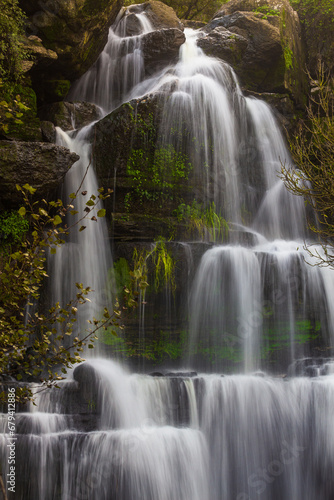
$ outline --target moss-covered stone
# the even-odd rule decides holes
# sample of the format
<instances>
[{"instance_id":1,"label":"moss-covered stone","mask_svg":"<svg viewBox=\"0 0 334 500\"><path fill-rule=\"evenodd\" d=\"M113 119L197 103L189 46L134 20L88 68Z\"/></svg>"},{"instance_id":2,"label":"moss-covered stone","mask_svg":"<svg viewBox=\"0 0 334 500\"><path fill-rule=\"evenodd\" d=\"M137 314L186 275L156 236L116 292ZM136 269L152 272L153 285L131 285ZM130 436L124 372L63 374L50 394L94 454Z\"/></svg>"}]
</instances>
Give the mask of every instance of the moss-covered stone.
<instances>
[{"instance_id":1,"label":"moss-covered stone","mask_svg":"<svg viewBox=\"0 0 334 500\"><path fill-rule=\"evenodd\" d=\"M22 201L20 194L16 189L16 184L23 185L27 182L38 190L38 195L45 196L49 190L57 188L73 163L79 159L78 155L72 153L66 148L52 144L35 142L0 141L0 205L7 207L14 206Z\"/></svg>"},{"instance_id":2,"label":"moss-covered stone","mask_svg":"<svg viewBox=\"0 0 334 500\"><path fill-rule=\"evenodd\" d=\"M21 4L30 16L27 30L40 38L47 49L54 51L58 56L58 60L50 64L47 73L48 79L65 79L74 80L83 74L95 61L106 42L109 27L115 19L122 5L122 0L50 0L46 2L34 2L28 5L25 0L21 0Z\"/></svg>"},{"instance_id":3,"label":"moss-covered stone","mask_svg":"<svg viewBox=\"0 0 334 500\"><path fill-rule=\"evenodd\" d=\"M96 124L94 151L94 164L100 181L104 187L113 189L116 181L115 203L119 212L123 212L125 217L135 214L143 214L161 217L168 217L181 201L187 201L193 198L194 179L191 160L184 154L175 150L172 146L168 146L158 143L158 132L163 119L164 95L153 95L126 103ZM112 211L112 204L106 206L108 210Z\"/></svg>"},{"instance_id":4,"label":"moss-covered stone","mask_svg":"<svg viewBox=\"0 0 334 500\"><path fill-rule=\"evenodd\" d=\"M67 131L83 127L100 118L100 110L95 104L84 102L70 102L62 101L50 104L40 108L39 115L42 119L53 123L54 125L59 127L63 130Z\"/></svg>"},{"instance_id":5,"label":"moss-covered stone","mask_svg":"<svg viewBox=\"0 0 334 500\"><path fill-rule=\"evenodd\" d=\"M229 62L234 68L243 86L250 90L258 92L290 92L299 106L304 106L308 87L305 72L305 50L302 42L301 29L297 13L293 9L287 0L230 0L220 10L206 28L207 36L198 42L207 53L215 52L217 56ZM235 33L235 40L231 41L227 36ZM247 44L243 43L246 38Z\"/></svg>"},{"instance_id":6,"label":"moss-covered stone","mask_svg":"<svg viewBox=\"0 0 334 500\"><path fill-rule=\"evenodd\" d=\"M26 141L41 141L42 139L40 121L37 115L36 95L33 89L27 85L19 85L15 87L14 93L16 104L12 101L12 105L15 109L14 114L14 119L9 119L5 121L6 127L5 137L9 139L14 139Z\"/></svg>"}]
</instances>

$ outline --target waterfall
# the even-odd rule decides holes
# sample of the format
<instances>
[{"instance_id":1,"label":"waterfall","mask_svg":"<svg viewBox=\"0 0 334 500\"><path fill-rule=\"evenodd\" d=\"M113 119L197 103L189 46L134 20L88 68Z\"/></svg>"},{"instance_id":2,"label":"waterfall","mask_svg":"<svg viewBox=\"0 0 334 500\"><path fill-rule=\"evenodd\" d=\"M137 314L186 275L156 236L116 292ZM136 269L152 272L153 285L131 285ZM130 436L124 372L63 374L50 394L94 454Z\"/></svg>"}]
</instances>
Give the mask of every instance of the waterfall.
<instances>
[{"instance_id":1,"label":"waterfall","mask_svg":"<svg viewBox=\"0 0 334 500\"><path fill-rule=\"evenodd\" d=\"M87 321L93 318L100 319L104 306L113 311L113 304L111 284L108 280L109 270L113 267L106 220L98 218L96 222L91 223L85 230L79 233L74 229L65 245L57 250L57 254L50 261L49 266L52 277L51 303L59 302L64 306L77 294L75 283L82 283L84 287L90 286L93 292L89 297L90 302L85 304L84 311L80 311L76 327L79 334L87 329ZM130 10L120 12L114 27L110 28L108 41L96 64L71 88L70 97L74 101L80 99L89 101L100 107L101 119L107 112L125 99L128 91L143 79L143 62L140 47L140 35L133 37L126 37L126 20ZM68 201L71 194L79 191L73 205L78 214L76 220L85 213L86 203L92 194L98 199L98 185L92 159L92 137L94 122L82 129L66 132L57 127L57 143L79 154L80 159L67 174L64 181L63 198ZM140 32L146 33L152 30L152 25L144 14L137 14ZM94 208L89 215L89 219L97 214ZM117 79L117 86L113 86Z\"/></svg>"},{"instance_id":2,"label":"waterfall","mask_svg":"<svg viewBox=\"0 0 334 500\"><path fill-rule=\"evenodd\" d=\"M332 421L334 406L334 375L310 379L301 377L285 380L266 377L238 375L229 376L211 375L154 377L127 373L112 361L95 360L74 372L74 380L64 383L56 394L40 396L39 405L50 413L21 414L17 424L20 429L17 444L20 450L16 463L17 477L21 477L15 497L18 500L88 499L143 500L201 500L209 498L213 500L247 500L292 498L296 500L329 500L334 494L333 476L334 470L334 435ZM1 435L2 463L7 464L6 435ZM89 411L80 415L78 394Z\"/></svg>"},{"instance_id":3,"label":"waterfall","mask_svg":"<svg viewBox=\"0 0 334 500\"><path fill-rule=\"evenodd\" d=\"M180 243L187 258L187 280L194 274L191 286L186 282L189 306L189 338L181 372L167 370L165 366L150 375L133 373L115 360L95 358L77 366L57 388L36 394L36 408L16 415L16 500L332 500L334 496L334 368L326 352L314 359L303 337L328 344L334 340L333 270L315 265L317 260L304 249L307 219L303 200L288 193L278 175L282 164L291 164L290 154L270 107L262 101L244 96L231 66L205 55L196 42L201 33L186 29L187 42L181 47L179 61L146 78L141 46L142 36L154 29L138 6L122 9L110 31L107 44L95 64L71 89L70 98L90 101L101 108L101 117L129 99L151 93L163 94L164 121L160 129L157 147L169 147L190 157L206 205L213 203L229 222L232 235L225 245L206 243L198 266L189 243ZM95 289L89 304L79 318L79 329L84 330L88 318L97 317L104 306L113 304L108 274L112 261L106 220L90 221L85 231L73 233L49 263L53 286L51 300L65 302L74 294L73 283L80 282ZM80 214L86 207L87 196L97 193L98 186L91 157L93 123L68 133L57 129L58 142L79 154L81 159L67 173L63 197L79 190L74 204ZM2 478L9 474L9 416L1 413L0 457ZM145 330L145 311L142 307L140 336ZM110 173L117 187L116 170ZM133 19L134 33L130 29L128 20ZM323 256L320 245L314 250Z\"/></svg>"},{"instance_id":4,"label":"waterfall","mask_svg":"<svg viewBox=\"0 0 334 500\"><path fill-rule=\"evenodd\" d=\"M76 283L82 283L84 287L90 287L93 291L89 296L89 302L80 308L76 325L77 331L82 334L89 325L87 321L101 316L104 307L113 308L111 285L108 281L108 271L112 265L112 259L108 239L108 233L106 220L96 217L96 211L101 208L101 203L95 208L91 209L88 220L71 230L69 238L63 246L57 249L56 255L52 256L49 263L49 271L52 277L51 303L61 302L62 308L74 298L77 292ZM64 199L71 202L78 214L72 218L69 225L76 221L85 214L86 204L92 194L98 199L98 184L90 157L91 147L88 139L90 135L91 125L80 130L75 137L58 129L57 134L57 142L78 153L80 158L66 175L63 192ZM70 200L71 193L75 193L79 189L76 200ZM87 224L86 229L79 232L79 227ZM96 221L90 220L95 215Z\"/></svg>"}]
</instances>

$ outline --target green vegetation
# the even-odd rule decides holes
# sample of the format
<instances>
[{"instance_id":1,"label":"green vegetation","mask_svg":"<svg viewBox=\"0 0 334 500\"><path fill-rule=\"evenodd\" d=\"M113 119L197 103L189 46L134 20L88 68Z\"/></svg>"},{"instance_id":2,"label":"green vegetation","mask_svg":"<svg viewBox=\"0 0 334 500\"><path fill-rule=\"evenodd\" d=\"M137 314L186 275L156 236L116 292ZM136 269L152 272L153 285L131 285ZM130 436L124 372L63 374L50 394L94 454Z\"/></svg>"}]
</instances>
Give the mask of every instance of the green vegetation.
<instances>
[{"instance_id":1,"label":"green vegetation","mask_svg":"<svg viewBox=\"0 0 334 500\"><path fill-rule=\"evenodd\" d=\"M294 58L293 51L287 46L285 46L284 49L284 55L285 65L286 69L292 69L293 67L293 56Z\"/></svg>"},{"instance_id":2,"label":"green vegetation","mask_svg":"<svg viewBox=\"0 0 334 500\"><path fill-rule=\"evenodd\" d=\"M133 255L134 270L129 274L134 278L133 283L135 290L139 289L144 290L149 286L148 281L148 277L153 275L153 285L156 292L160 290L164 287L167 287L174 292L176 287L175 278L175 269L176 263L166 247L166 243L164 239L159 238L153 245L152 250L143 250L139 251L135 248Z\"/></svg>"},{"instance_id":3,"label":"green vegetation","mask_svg":"<svg viewBox=\"0 0 334 500\"><path fill-rule=\"evenodd\" d=\"M97 198L94 194L86 203L84 213L78 215L79 219L71 225L65 225L64 217L78 214L71 203L66 206L60 200L48 202L44 199L40 201L33 201L35 189L27 184L17 188L22 194L24 203L18 212L2 213L0 221L1 228L5 235L4 242L0 249L0 375L7 377L14 377L17 381L22 380L22 385L17 392L18 401L25 401L32 398L32 393L26 382L32 381L41 381L41 388L53 386L61 378L67 368L78 362L82 361L81 354L85 345L92 349L96 333L101 328L110 328L116 325L119 314L117 307L111 314L106 308L101 313L101 319L92 318L89 322L91 326L84 334L82 338L74 337L74 328L78 311L89 299L90 287L84 288L83 284L76 283L77 291L76 296L65 306L56 303L44 314L38 305L44 283L48 278L46 267L47 253L55 254L60 246L64 244L66 235L77 226L81 232L86 228L82 223L89 219L96 222L96 217L91 212L105 196L101 189ZM106 212L103 208L96 212L97 217L103 217ZM74 200L80 193L71 193L70 199ZM5 241L13 237L12 245ZM0 399L6 398L3 391Z\"/></svg>"},{"instance_id":4,"label":"green vegetation","mask_svg":"<svg viewBox=\"0 0 334 500\"><path fill-rule=\"evenodd\" d=\"M334 31L334 4L332 0L290 0L291 5L298 13L303 29L308 52L309 67L312 77L316 78L317 64L320 55L327 69L333 70L334 64L333 29Z\"/></svg>"},{"instance_id":5,"label":"green vegetation","mask_svg":"<svg viewBox=\"0 0 334 500\"><path fill-rule=\"evenodd\" d=\"M178 152L171 146L157 148L153 157L150 151L139 149L133 149L127 163L127 173L132 178L134 186L134 193L141 203L145 200L161 204L167 199L173 199L173 192L182 180L187 179L192 168L191 164L183 154ZM128 197L126 202L129 203Z\"/></svg>"},{"instance_id":6,"label":"green vegetation","mask_svg":"<svg viewBox=\"0 0 334 500\"><path fill-rule=\"evenodd\" d=\"M256 8L254 11L255 12L263 14L263 19L267 19L270 16L280 16L280 12L281 11L270 8L269 5L264 5Z\"/></svg>"},{"instance_id":7,"label":"green vegetation","mask_svg":"<svg viewBox=\"0 0 334 500\"><path fill-rule=\"evenodd\" d=\"M178 207L174 212L179 222L183 222L187 223L190 232L200 236L201 239L217 242L221 242L228 236L229 226L225 219L216 210L215 204L213 202L206 208L194 200L191 205L181 204Z\"/></svg>"},{"instance_id":8,"label":"green vegetation","mask_svg":"<svg viewBox=\"0 0 334 500\"><path fill-rule=\"evenodd\" d=\"M27 52L22 48L21 37L24 32L24 28L25 16L22 10L20 9L18 0L2 0L1 4L0 19L0 78L8 89L20 81L23 73L22 63L27 57Z\"/></svg>"},{"instance_id":9,"label":"green vegetation","mask_svg":"<svg viewBox=\"0 0 334 500\"><path fill-rule=\"evenodd\" d=\"M287 164L282 167L282 177L288 187L293 193L304 197L305 201L312 209L312 215L309 219L309 227L314 234L319 236L320 242L323 242L324 255L320 255L317 251L313 251L312 246L308 247L309 252L317 257L320 264L334 266L333 244L334 224L334 187L333 183L334 171L334 78L327 75L322 65L320 65L317 78L313 79L309 76L312 87L310 103L307 109L307 120L301 123L299 131L292 140L290 144L295 164L299 170L291 169Z\"/></svg>"},{"instance_id":10,"label":"green vegetation","mask_svg":"<svg viewBox=\"0 0 334 500\"><path fill-rule=\"evenodd\" d=\"M0 244L1 252L7 251L5 252L11 251L13 245L20 243L26 234L29 228L29 224L27 220L17 211L11 211L0 212Z\"/></svg>"},{"instance_id":11,"label":"green vegetation","mask_svg":"<svg viewBox=\"0 0 334 500\"><path fill-rule=\"evenodd\" d=\"M170 338L170 333L168 332L161 331L157 333L154 339L145 339L145 342L138 339L130 341L113 335L107 331L101 333L100 340L102 343L111 347L113 353L124 358L143 358L152 362L157 365L165 361L181 359L185 349L187 340L187 331L182 331L178 336L178 340Z\"/></svg>"},{"instance_id":12,"label":"green vegetation","mask_svg":"<svg viewBox=\"0 0 334 500\"><path fill-rule=\"evenodd\" d=\"M272 359L279 351L290 349L291 337L291 324L280 324L282 325L277 325L275 330L270 328L265 329L263 337L263 345L261 349L261 359L268 360ZM318 320L314 326L310 320L300 320L295 322L294 327L294 338L293 340L295 345L302 345L309 344L310 342L318 339L320 334L321 326L320 322Z\"/></svg>"},{"instance_id":13,"label":"green vegetation","mask_svg":"<svg viewBox=\"0 0 334 500\"><path fill-rule=\"evenodd\" d=\"M193 20L208 22L224 3L227 3L228 0L165 0L164 3L174 9L177 15L180 19ZM125 0L124 5L129 6L133 4L133 0ZM140 0L136 3L142 3L147 0Z\"/></svg>"},{"instance_id":14,"label":"green vegetation","mask_svg":"<svg viewBox=\"0 0 334 500\"><path fill-rule=\"evenodd\" d=\"M23 40L24 32L25 15L19 6L18 0L2 0L1 4L0 19L0 133L10 134L16 137L21 130L24 122L29 123L30 129L36 120L36 97L29 84L24 78L24 62L31 57L28 50L24 48ZM28 132L28 137L25 137L23 130L23 136L19 138L30 140L32 131Z\"/></svg>"}]
</instances>

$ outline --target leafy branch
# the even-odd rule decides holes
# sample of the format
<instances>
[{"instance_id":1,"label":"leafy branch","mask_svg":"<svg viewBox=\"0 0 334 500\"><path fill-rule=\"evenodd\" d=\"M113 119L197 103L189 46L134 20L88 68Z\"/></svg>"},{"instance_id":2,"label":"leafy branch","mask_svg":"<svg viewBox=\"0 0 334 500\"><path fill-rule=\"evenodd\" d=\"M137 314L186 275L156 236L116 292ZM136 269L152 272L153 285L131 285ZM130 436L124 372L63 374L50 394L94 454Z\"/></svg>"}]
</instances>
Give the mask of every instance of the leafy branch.
<instances>
[{"instance_id":1,"label":"leafy branch","mask_svg":"<svg viewBox=\"0 0 334 500\"><path fill-rule=\"evenodd\" d=\"M101 188L98 195L92 194L87 201L83 212L70 224L65 224L65 217L78 215L78 211L74 209L72 202L79 194L74 192L70 196L71 202L65 206L61 200L54 201L40 200L34 202L32 198L36 190L28 184L16 187L22 194L24 203L18 211L19 216L29 223L30 230L23 236L21 241L15 243L14 251L6 252L2 251L0 255L0 373L5 380L14 378L18 381L22 380L23 384L17 391L17 400L24 401L33 397L28 381L40 382L42 388L55 385L70 366L83 360L82 353L86 345L91 349L99 329L116 325L120 314L118 302L111 313L106 308L101 313L102 319L90 319L90 327L81 338L73 336L79 308L90 302L89 295L93 290L89 287L85 287L80 283L76 283L77 292L75 297L63 307L57 302L45 314L34 306L39 303L44 282L48 277L46 267L47 253L56 254L57 248L65 243L66 236L77 227L82 231L87 227L83 225L88 220L96 222L98 217L104 217L105 209L95 210L101 201L108 197L110 193L105 194ZM86 196L88 192L84 191L79 196ZM2 392L0 399L6 397Z\"/></svg>"},{"instance_id":2,"label":"leafy branch","mask_svg":"<svg viewBox=\"0 0 334 500\"><path fill-rule=\"evenodd\" d=\"M311 215L308 220L309 227L314 234L318 236L323 248L323 254L310 246L306 247L311 255L317 257L319 264L334 266L333 242L334 228L334 78L327 75L324 66L320 63L317 76L314 80L308 72L311 88L310 102L307 108L307 120L301 122L298 132L290 143L294 161L297 169L283 165L281 176L289 190L295 194L304 197L306 203L311 209Z\"/></svg>"}]
</instances>

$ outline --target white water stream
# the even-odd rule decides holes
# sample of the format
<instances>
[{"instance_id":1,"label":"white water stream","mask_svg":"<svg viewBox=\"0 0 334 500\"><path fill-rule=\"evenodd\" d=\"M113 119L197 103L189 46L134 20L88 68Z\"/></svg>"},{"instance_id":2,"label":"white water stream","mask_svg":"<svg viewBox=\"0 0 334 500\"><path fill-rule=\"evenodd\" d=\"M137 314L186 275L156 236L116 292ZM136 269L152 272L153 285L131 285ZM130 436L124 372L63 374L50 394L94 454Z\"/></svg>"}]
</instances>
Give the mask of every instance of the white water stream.
<instances>
[{"instance_id":1,"label":"white water stream","mask_svg":"<svg viewBox=\"0 0 334 500\"><path fill-rule=\"evenodd\" d=\"M334 496L334 377L330 375L313 378L296 377L286 380L253 374L228 376L202 374L194 376L152 376L131 374L114 361L97 359L78 367L73 376L61 384L61 389L44 393L38 399L37 412L19 414L17 420L16 500L332 500ZM188 30L186 43L182 46L178 63L145 80L140 36L126 37L126 17L123 10L110 32L108 42L98 61L75 86L70 98L87 100L101 106L103 115L130 98L169 88L160 142L189 154L201 180L204 196L215 204L240 233L251 236L252 243L217 246L205 252L195 276L191 293L189 363L194 362L196 346L201 345L211 354L211 366L219 370L222 350L238 355L246 373L261 367L261 352L266 346L263 336L268 325L274 330L288 325L289 360L295 359L296 324L302 321L319 322L330 340L334 336L333 271L306 265L302 239L306 236L303 200L290 196L277 176L281 164L291 161L281 133L269 107L263 102L243 96L232 69L221 61L205 56L196 44L197 34ZM96 289L90 308L80 321L80 329L88 317L96 316L104 305L111 301L111 291L105 280L112 262L105 223L99 220L65 244L52 263L53 300L65 300L72 295L71 283L79 281ZM58 130L59 141L81 156L80 162L74 165L66 178L65 195L76 191L90 161L89 128L67 134ZM4 432L0 437L3 478L8 473L7 418L3 414L1 424ZM92 164L80 192L95 193L98 186ZM328 363L321 368L310 366L319 375L332 371L332 365ZM169 132L182 124L183 142ZM153 30L144 17L139 15L143 33ZM79 212L85 207L86 196L79 194Z\"/></svg>"}]
</instances>

